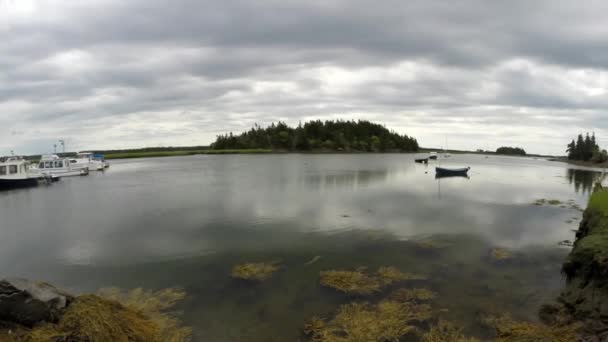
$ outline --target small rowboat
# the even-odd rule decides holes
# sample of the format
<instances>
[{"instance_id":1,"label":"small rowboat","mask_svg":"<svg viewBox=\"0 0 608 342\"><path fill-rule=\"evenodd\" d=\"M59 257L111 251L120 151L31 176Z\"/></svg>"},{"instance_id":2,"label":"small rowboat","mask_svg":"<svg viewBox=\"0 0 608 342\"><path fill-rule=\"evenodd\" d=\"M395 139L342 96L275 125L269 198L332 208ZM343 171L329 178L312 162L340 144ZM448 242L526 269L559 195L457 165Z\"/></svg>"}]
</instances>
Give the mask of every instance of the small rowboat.
<instances>
[{"instance_id":1,"label":"small rowboat","mask_svg":"<svg viewBox=\"0 0 608 342\"><path fill-rule=\"evenodd\" d=\"M442 176L457 175L461 175L466 176L468 172L470 169L470 167L462 168L448 168L436 167L436 174Z\"/></svg>"},{"instance_id":2,"label":"small rowboat","mask_svg":"<svg viewBox=\"0 0 608 342\"><path fill-rule=\"evenodd\" d=\"M422 158L418 159L415 159L415 162L418 163L428 163L428 158Z\"/></svg>"}]
</instances>

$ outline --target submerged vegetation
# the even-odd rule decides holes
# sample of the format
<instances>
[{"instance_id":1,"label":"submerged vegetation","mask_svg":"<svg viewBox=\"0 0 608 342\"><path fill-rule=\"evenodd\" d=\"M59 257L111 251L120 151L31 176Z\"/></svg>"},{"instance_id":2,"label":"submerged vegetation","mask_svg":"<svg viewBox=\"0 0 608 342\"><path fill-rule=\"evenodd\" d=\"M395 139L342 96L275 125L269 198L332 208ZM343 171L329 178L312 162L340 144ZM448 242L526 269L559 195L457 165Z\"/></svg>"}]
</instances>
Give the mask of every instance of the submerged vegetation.
<instances>
[{"instance_id":1,"label":"submerged vegetation","mask_svg":"<svg viewBox=\"0 0 608 342\"><path fill-rule=\"evenodd\" d=\"M256 125L248 131L237 135L232 133L218 136L216 140L211 146L213 150L238 149L267 149L287 151L313 151L317 150L357 152L388 152L393 151L410 152L417 151L419 147L416 139L405 135L401 135L381 125L367 121L322 121L310 121L293 128L282 122L274 123L264 128Z\"/></svg>"},{"instance_id":2,"label":"submerged vegetation","mask_svg":"<svg viewBox=\"0 0 608 342\"><path fill-rule=\"evenodd\" d=\"M48 323L32 328L18 327L12 326L9 333L0 330L1 341L54 342L84 341L91 342L123 341L142 342L183 342L190 341L192 332L191 328L182 326L177 318L168 310L185 297L185 293L174 289L169 289L156 292L146 291L139 289L124 293L115 288L101 291L99 295L83 295L75 298L65 311L56 325Z\"/></svg>"},{"instance_id":3,"label":"submerged vegetation","mask_svg":"<svg viewBox=\"0 0 608 342\"><path fill-rule=\"evenodd\" d=\"M305 327L304 332L315 342L345 342L368 341L397 341L404 336L417 330L416 324L430 319L432 315L431 306L384 300L377 304L363 303L353 303L342 305L335 316L327 322L315 316Z\"/></svg>"},{"instance_id":4,"label":"submerged vegetation","mask_svg":"<svg viewBox=\"0 0 608 342\"><path fill-rule=\"evenodd\" d=\"M508 250L504 248L498 247L496 247L491 249L489 254L491 259L492 260L498 262L504 262L512 259L513 257L513 253Z\"/></svg>"},{"instance_id":5,"label":"submerged vegetation","mask_svg":"<svg viewBox=\"0 0 608 342\"><path fill-rule=\"evenodd\" d=\"M380 291L384 288L394 283L409 280L424 280L426 277L416 274L405 273L394 267L380 267L376 274L368 275L365 268L360 268L353 271L335 270L322 271L320 274L320 281L321 285L335 289L346 294L355 295L369 295Z\"/></svg>"},{"instance_id":6,"label":"submerged vegetation","mask_svg":"<svg viewBox=\"0 0 608 342\"><path fill-rule=\"evenodd\" d=\"M267 263L261 262L259 263L248 263L236 265L233 267L231 275L233 278L238 279L252 281L263 281L269 279L279 268L276 263Z\"/></svg>"},{"instance_id":7,"label":"submerged vegetation","mask_svg":"<svg viewBox=\"0 0 608 342\"><path fill-rule=\"evenodd\" d=\"M436 324L432 326L428 332L424 334L422 338L422 342L479 342L479 340L463 335L462 329L451 323L447 321L440 319Z\"/></svg>"},{"instance_id":8,"label":"submerged vegetation","mask_svg":"<svg viewBox=\"0 0 608 342\"><path fill-rule=\"evenodd\" d=\"M489 317L485 319L485 323L496 330L496 342L571 342L579 340L579 334L580 326L575 324L571 325L557 326L550 326L542 324L527 322L518 322L511 319L508 315L497 317Z\"/></svg>"}]
</instances>

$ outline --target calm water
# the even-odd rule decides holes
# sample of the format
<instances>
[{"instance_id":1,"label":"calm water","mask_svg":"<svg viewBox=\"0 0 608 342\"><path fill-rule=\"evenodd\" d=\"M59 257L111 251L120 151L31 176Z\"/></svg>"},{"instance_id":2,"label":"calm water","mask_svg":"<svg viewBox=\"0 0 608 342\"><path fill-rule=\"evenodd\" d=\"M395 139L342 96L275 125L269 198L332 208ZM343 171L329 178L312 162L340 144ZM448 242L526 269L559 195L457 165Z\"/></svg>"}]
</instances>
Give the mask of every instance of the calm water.
<instances>
[{"instance_id":1,"label":"calm water","mask_svg":"<svg viewBox=\"0 0 608 342\"><path fill-rule=\"evenodd\" d=\"M436 306L447 309L447 317L465 326L468 331L481 334L476 323L480 313L512 312L516 317L534 319L539 305L557 294L562 284L559 268L567 249L558 247L559 241L572 239L582 213L571 206L536 206L531 204L539 198L556 199L585 206L590 188L601 173L577 169L562 163L520 158L456 155L440 162L444 166L471 166L470 178L435 179L433 163L428 166L413 163L414 155L391 154L371 155L251 155L199 156L114 161L108 171L84 177L69 178L49 186L0 192L0 277L25 277L46 280L76 292L94 291L104 286L156 289L178 286L190 294L181 307L185 323L195 328L195 341L303 341L300 330L305 320L315 314L328 315L341 304L354 300L318 286L319 270L389 265L430 276L425 285L438 293ZM248 287L229 278L233 264L248 261L279 261L283 267L270 281ZM500 266L488 260L488 249L498 246L515 250L518 262ZM422 250L411 241L424 236L451 242L451 246L433 254ZM318 255L318 261L310 266L305 263Z\"/></svg>"}]
</instances>

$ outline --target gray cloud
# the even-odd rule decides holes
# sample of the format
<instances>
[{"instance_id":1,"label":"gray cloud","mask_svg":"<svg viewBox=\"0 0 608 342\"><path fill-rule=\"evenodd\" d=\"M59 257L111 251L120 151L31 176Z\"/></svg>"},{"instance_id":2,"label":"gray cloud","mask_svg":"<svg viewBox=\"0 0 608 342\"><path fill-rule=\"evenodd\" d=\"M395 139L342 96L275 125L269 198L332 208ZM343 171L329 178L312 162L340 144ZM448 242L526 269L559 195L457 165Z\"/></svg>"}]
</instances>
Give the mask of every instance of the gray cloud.
<instances>
[{"instance_id":1,"label":"gray cloud","mask_svg":"<svg viewBox=\"0 0 608 342\"><path fill-rule=\"evenodd\" d=\"M55 0L0 0L0 151L16 150L25 153L46 152L50 141L60 138L70 139L74 148L115 148L154 145L208 144L218 132L245 129L253 124L281 120L292 123L311 118L363 118L379 121L417 138L426 146L439 146L446 135L452 136L450 148L493 148L504 143L516 143L535 153L562 153L564 142L580 131L595 130L600 137L608 133L608 48L608 31L603 18L608 4L599 0L581 4L569 1L513 1L500 3L472 0L454 2L390 0L379 2L357 0L293 1L170 1L156 0L67 2Z\"/></svg>"}]
</instances>

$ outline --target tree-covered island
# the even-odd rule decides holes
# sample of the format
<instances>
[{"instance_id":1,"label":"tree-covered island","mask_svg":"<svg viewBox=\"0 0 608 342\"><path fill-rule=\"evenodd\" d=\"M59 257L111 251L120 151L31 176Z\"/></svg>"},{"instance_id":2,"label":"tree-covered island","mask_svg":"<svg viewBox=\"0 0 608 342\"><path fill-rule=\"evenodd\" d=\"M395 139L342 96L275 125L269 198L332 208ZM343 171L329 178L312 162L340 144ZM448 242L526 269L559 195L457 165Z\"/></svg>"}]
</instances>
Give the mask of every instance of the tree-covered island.
<instances>
[{"instance_id":1,"label":"tree-covered island","mask_svg":"<svg viewBox=\"0 0 608 342\"><path fill-rule=\"evenodd\" d=\"M500 147L496 150L496 154L507 155L512 155L525 156L526 154L525 150L521 148L517 147Z\"/></svg>"},{"instance_id":2,"label":"tree-covered island","mask_svg":"<svg viewBox=\"0 0 608 342\"><path fill-rule=\"evenodd\" d=\"M216 140L210 147L214 150L239 149L270 149L278 151L333 151L356 152L413 152L418 151L419 147L417 140L406 135L401 135L388 129L382 125L363 120L357 121L326 121L317 120L299 124L295 129L282 122L274 123L267 127L262 127L256 124L249 131L236 135L232 133L218 136Z\"/></svg>"}]
</instances>

